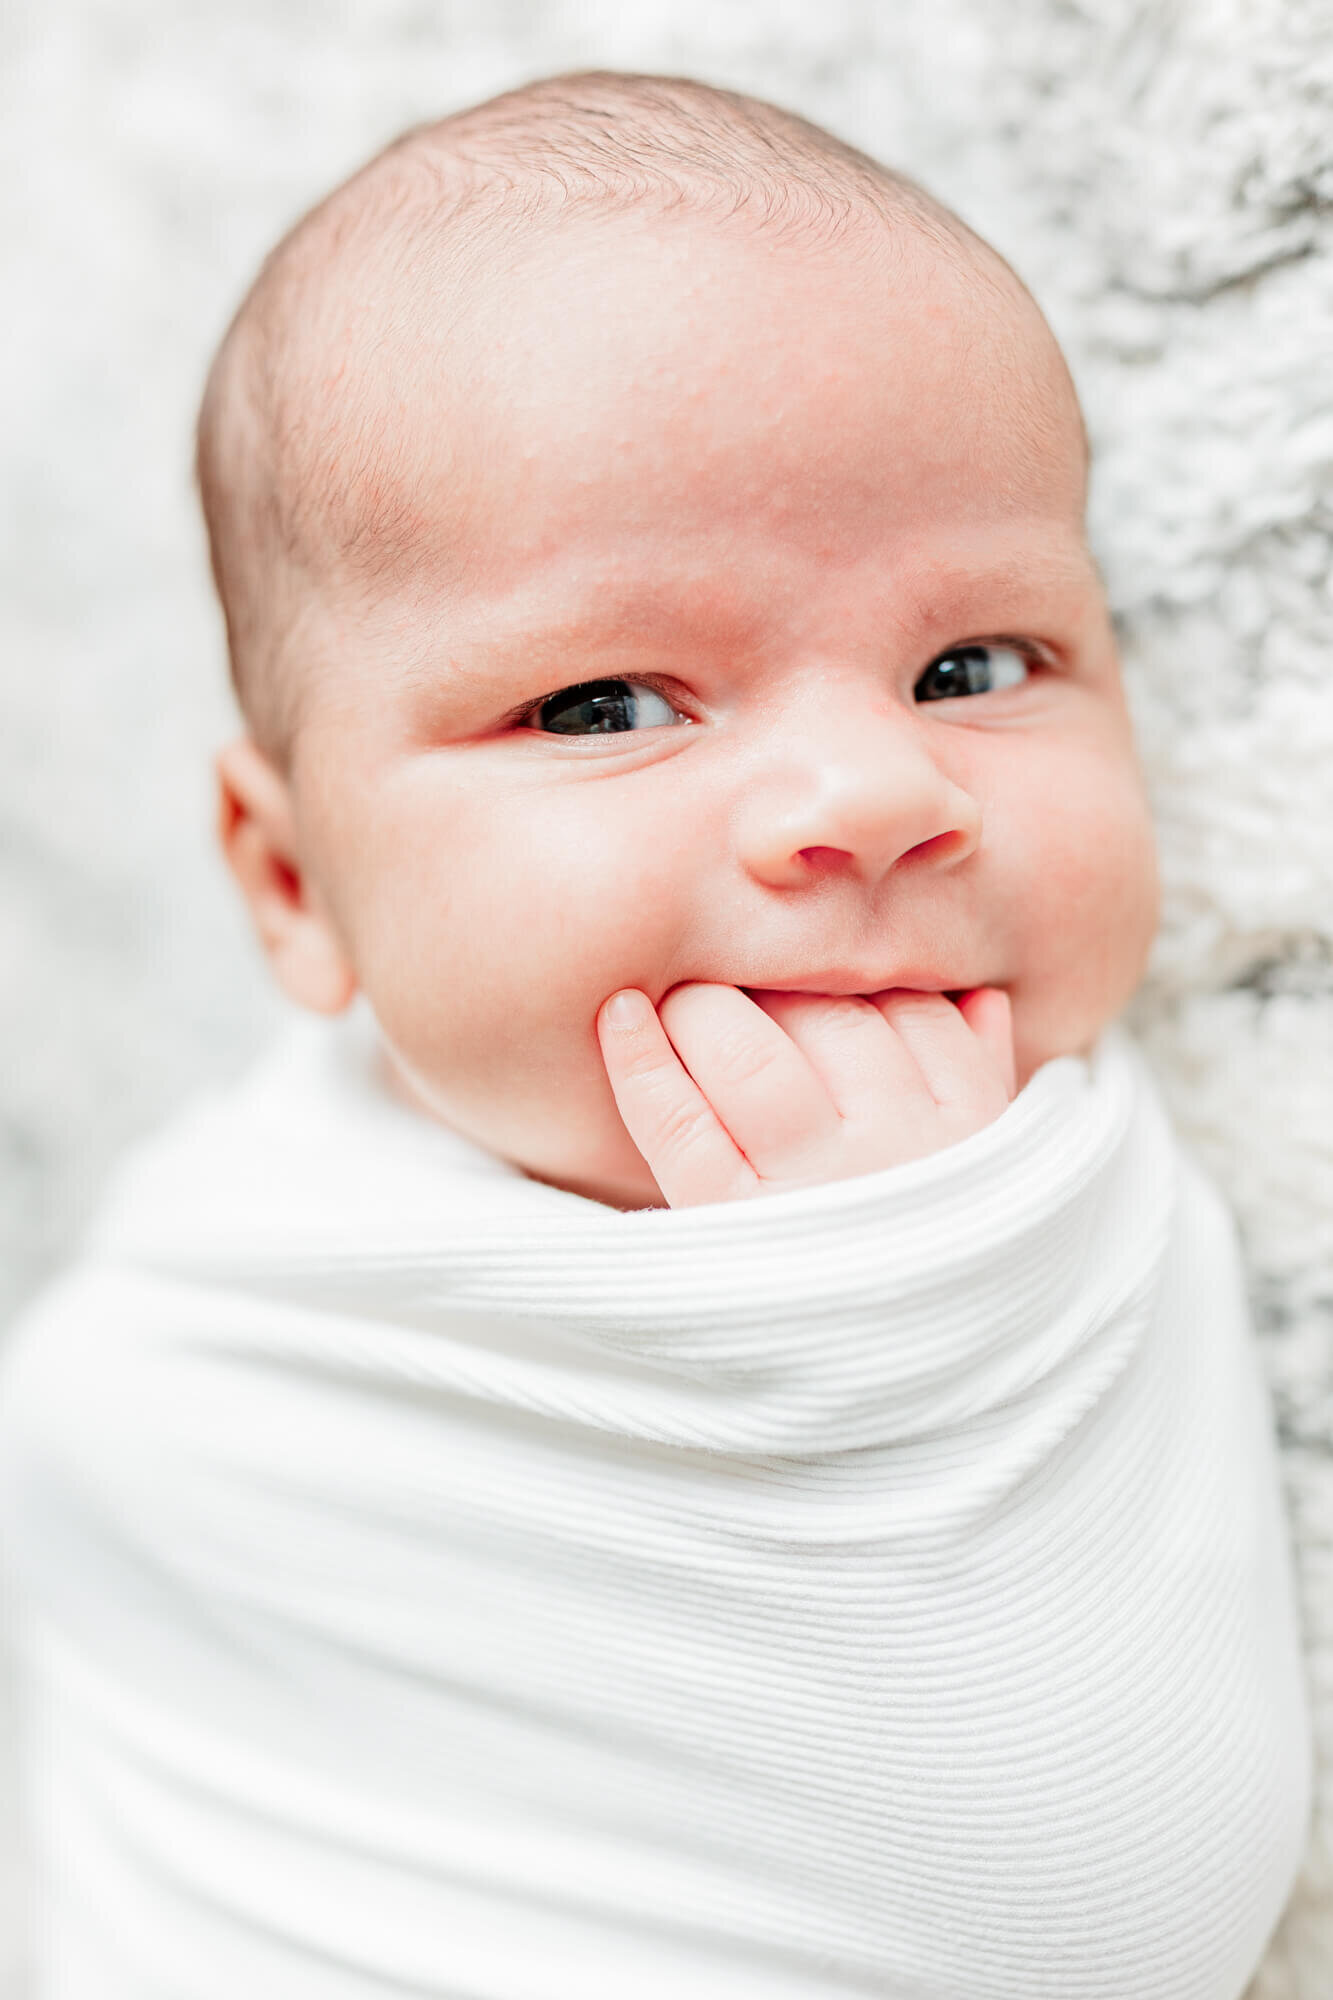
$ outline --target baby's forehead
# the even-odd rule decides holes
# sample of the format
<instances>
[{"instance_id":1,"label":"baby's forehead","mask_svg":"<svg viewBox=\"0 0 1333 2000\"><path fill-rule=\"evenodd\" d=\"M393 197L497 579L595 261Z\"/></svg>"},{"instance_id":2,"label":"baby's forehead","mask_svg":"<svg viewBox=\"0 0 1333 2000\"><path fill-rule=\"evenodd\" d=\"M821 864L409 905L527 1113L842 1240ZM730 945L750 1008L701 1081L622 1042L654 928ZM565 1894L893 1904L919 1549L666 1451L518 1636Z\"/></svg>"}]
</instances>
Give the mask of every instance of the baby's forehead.
<instances>
[{"instance_id":1,"label":"baby's forehead","mask_svg":"<svg viewBox=\"0 0 1333 2000\"><path fill-rule=\"evenodd\" d=\"M878 216L845 228L839 237L771 238L750 228L634 206L528 219L520 228L490 216L439 241L423 231L390 254L376 242L354 269L336 255L292 303L291 333L302 364L290 369L282 431L289 453L288 475L325 504L325 518L307 522L326 559L388 567L411 553L425 487L464 499L470 479L497 450L538 452L542 430L571 407L614 410L615 433L588 428L588 453L627 451L706 396L724 368L735 398L756 400L765 366L785 364L797 339L812 395L824 379L835 394L840 336L833 302L885 290L894 307L872 330L890 369L902 344L922 345L918 325L947 317L950 295L967 335L957 361L975 387L974 404L999 422L1004 398L990 398L998 357L1026 347L1026 374L1040 375L1054 343L1024 294L928 240L888 235ZM802 308L811 293L831 301L829 323L812 325ZM865 267L889 261L890 275L872 281ZM785 339L784 311L803 320Z\"/></svg>"},{"instance_id":2,"label":"baby's forehead","mask_svg":"<svg viewBox=\"0 0 1333 2000\"><path fill-rule=\"evenodd\" d=\"M500 295L515 266L543 252L554 288L568 282L570 259L588 253L591 227L630 240L660 231L667 217L678 231L713 225L820 262L838 246L873 237L932 239L937 253L989 264L992 287L1005 267L960 221L922 190L787 112L673 80L597 77L551 80L403 137L314 209L272 254L229 336L235 381L247 375L268 401L276 450L299 447L327 423L351 417L398 373L412 386L412 362L436 358L442 328L457 333L453 359L463 362L468 319ZM645 314L655 305L651 292L639 301ZM590 132L579 114L596 113Z\"/></svg>"}]
</instances>

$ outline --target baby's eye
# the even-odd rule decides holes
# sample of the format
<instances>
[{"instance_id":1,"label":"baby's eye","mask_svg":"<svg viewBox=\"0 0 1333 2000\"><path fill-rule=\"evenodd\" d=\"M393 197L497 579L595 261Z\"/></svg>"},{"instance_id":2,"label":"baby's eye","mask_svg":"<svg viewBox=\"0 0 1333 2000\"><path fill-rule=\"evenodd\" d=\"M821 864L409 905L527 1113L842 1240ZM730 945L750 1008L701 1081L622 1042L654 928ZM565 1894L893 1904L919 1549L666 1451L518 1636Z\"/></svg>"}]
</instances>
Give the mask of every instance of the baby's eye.
<instances>
[{"instance_id":1,"label":"baby's eye","mask_svg":"<svg viewBox=\"0 0 1333 2000\"><path fill-rule=\"evenodd\" d=\"M574 685L545 698L530 716L532 726L549 733L580 735L626 731L687 721L660 692L644 684L612 678Z\"/></svg>"},{"instance_id":2,"label":"baby's eye","mask_svg":"<svg viewBox=\"0 0 1333 2000\"><path fill-rule=\"evenodd\" d=\"M1017 647L997 644L975 644L956 647L935 658L915 683L914 694L918 702L981 694L1022 684L1028 678L1031 662Z\"/></svg>"}]
</instances>

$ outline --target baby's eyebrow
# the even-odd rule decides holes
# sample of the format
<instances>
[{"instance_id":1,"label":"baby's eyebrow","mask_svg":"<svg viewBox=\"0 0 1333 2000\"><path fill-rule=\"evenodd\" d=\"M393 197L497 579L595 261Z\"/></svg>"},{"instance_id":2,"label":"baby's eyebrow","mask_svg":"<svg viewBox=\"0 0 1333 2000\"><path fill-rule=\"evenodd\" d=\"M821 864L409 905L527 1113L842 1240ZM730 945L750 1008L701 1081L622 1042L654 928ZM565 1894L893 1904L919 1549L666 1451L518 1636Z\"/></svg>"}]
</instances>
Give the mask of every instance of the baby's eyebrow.
<instances>
[{"instance_id":1,"label":"baby's eyebrow","mask_svg":"<svg viewBox=\"0 0 1333 2000\"><path fill-rule=\"evenodd\" d=\"M753 636L771 617L771 603L748 598L734 578L719 584L715 572L665 581L650 579L593 585L585 601L565 609L533 607L525 613L521 600L508 599L492 626L500 642L531 643L544 640L555 646L581 643L594 638L635 638L646 634L669 634L689 639L724 634L732 638Z\"/></svg>"},{"instance_id":2,"label":"baby's eyebrow","mask_svg":"<svg viewBox=\"0 0 1333 2000\"><path fill-rule=\"evenodd\" d=\"M470 602L442 619L459 679L484 686L516 664L531 670L544 659L565 664L575 654L686 650L723 645L730 650L752 645L771 621L771 607L745 603L733 589L649 585L643 588L598 592L585 607L545 611L512 599ZM428 676L434 669L427 663L422 670Z\"/></svg>"},{"instance_id":3,"label":"baby's eyebrow","mask_svg":"<svg viewBox=\"0 0 1333 2000\"><path fill-rule=\"evenodd\" d=\"M944 555L922 564L910 580L911 594L921 603L964 604L972 600L1034 599L1046 593L1058 594L1085 588L1097 575L1089 550L1069 540L1064 546L1052 549L1049 538L1042 538L1036 547L1000 547L990 560L955 561Z\"/></svg>"}]
</instances>

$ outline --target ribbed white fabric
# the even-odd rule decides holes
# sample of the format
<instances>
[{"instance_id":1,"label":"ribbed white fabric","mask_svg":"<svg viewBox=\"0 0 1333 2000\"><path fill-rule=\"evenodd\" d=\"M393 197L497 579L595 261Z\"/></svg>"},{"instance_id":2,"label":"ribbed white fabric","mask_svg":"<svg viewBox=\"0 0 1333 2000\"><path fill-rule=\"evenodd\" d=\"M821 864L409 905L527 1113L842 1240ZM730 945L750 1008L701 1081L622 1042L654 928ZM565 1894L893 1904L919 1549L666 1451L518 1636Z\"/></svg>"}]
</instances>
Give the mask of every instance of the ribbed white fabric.
<instances>
[{"instance_id":1,"label":"ribbed white fabric","mask_svg":"<svg viewBox=\"0 0 1333 2000\"><path fill-rule=\"evenodd\" d=\"M44 1862L42 2000L665 2000L870 1994L901 2000L1236 2000L1281 1910L1304 1845L1308 1736L1277 1479L1229 1219L1174 1144L1139 1058L1120 1036L1043 1068L994 1126L943 1153L869 1177L740 1204L623 1214L533 1183L391 1100L364 1020L303 1030L242 1090L185 1119L133 1165L85 1261L27 1321L6 1368L3 1508L25 1615L37 1744L33 1788Z\"/></svg>"}]
</instances>

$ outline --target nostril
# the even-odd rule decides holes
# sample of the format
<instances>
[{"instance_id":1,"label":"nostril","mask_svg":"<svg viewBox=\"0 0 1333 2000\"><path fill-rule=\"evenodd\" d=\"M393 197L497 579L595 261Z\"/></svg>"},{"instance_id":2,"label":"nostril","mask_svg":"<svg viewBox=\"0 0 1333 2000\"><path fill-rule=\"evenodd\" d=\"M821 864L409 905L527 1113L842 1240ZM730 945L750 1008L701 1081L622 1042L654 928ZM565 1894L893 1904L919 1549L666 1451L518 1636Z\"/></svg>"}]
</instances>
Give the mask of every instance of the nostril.
<instances>
[{"instance_id":1,"label":"nostril","mask_svg":"<svg viewBox=\"0 0 1333 2000\"><path fill-rule=\"evenodd\" d=\"M903 859L920 858L924 860L948 861L970 850L972 843L968 834L962 829L952 829L922 842L908 850Z\"/></svg>"},{"instance_id":2,"label":"nostril","mask_svg":"<svg viewBox=\"0 0 1333 2000\"><path fill-rule=\"evenodd\" d=\"M811 868L817 872L825 872L844 866L851 858L849 851L830 846L810 846L798 850L799 858L808 863Z\"/></svg>"}]
</instances>

